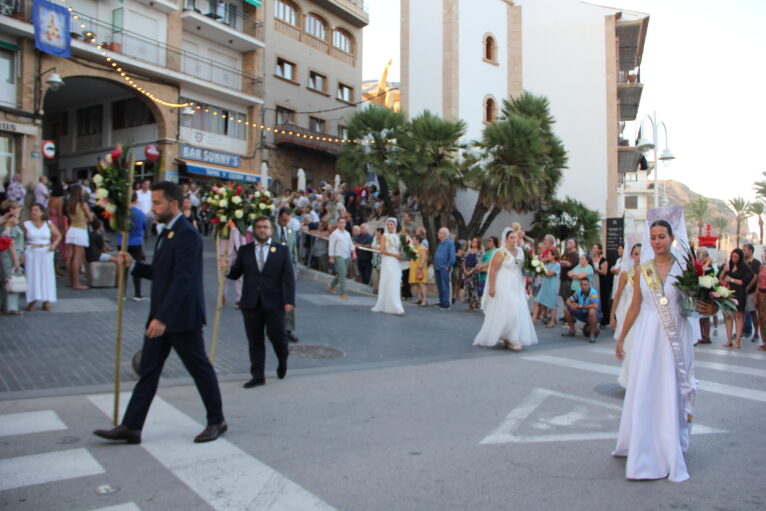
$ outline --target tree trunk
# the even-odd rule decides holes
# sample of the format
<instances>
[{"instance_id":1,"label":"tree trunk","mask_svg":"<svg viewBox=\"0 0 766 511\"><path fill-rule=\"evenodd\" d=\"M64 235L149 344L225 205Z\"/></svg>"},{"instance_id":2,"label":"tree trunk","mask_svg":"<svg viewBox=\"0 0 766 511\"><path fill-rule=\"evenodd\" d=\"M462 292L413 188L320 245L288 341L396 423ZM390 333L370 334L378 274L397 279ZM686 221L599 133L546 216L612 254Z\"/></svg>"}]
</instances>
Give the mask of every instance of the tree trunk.
<instances>
[{"instance_id":1,"label":"tree trunk","mask_svg":"<svg viewBox=\"0 0 766 511\"><path fill-rule=\"evenodd\" d=\"M435 224L433 217L425 215L423 215L424 226L426 229L426 237L428 241L429 247L429 251L433 256L435 253L435 251L438 244L437 232L434 226Z\"/></svg>"},{"instance_id":2,"label":"tree trunk","mask_svg":"<svg viewBox=\"0 0 766 511\"><path fill-rule=\"evenodd\" d=\"M378 182L380 186L380 193L384 203L385 214L390 217L394 217L395 213L392 201L390 196L389 185L386 178L380 174L377 175Z\"/></svg>"},{"instance_id":3,"label":"tree trunk","mask_svg":"<svg viewBox=\"0 0 766 511\"><path fill-rule=\"evenodd\" d=\"M478 234L483 220L489 208L483 205L481 201L481 195L479 195L468 225L466 229L466 237L470 237Z\"/></svg>"},{"instance_id":4,"label":"tree trunk","mask_svg":"<svg viewBox=\"0 0 766 511\"><path fill-rule=\"evenodd\" d=\"M736 224L736 247L739 248L740 246L740 240L741 220L737 217Z\"/></svg>"},{"instance_id":5,"label":"tree trunk","mask_svg":"<svg viewBox=\"0 0 766 511\"><path fill-rule=\"evenodd\" d=\"M759 214L758 218L759 228L759 244L763 245L763 228L764 226L762 217Z\"/></svg>"},{"instance_id":6,"label":"tree trunk","mask_svg":"<svg viewBox=\"0 0 766 511\"><path fill-rule=\"evenodd\" d=\"M498 215L500 214L501 210L498 206L494 206L487 217L479 230L477 235L483 238L486 232L489 228Z\"/></svg>"},{"instance_id":7,"label":"tree trunk","mask_svg":"<svg viewBox=\"0 0 766 511\"><path fill-rule=\"evenodd\" d=\"M461 212L457 208L453 208L452 215L457 225L458 233L458 238L463 239L467 239L468 234L466 226L465 220Z\"/></svg>"}]
</instances>

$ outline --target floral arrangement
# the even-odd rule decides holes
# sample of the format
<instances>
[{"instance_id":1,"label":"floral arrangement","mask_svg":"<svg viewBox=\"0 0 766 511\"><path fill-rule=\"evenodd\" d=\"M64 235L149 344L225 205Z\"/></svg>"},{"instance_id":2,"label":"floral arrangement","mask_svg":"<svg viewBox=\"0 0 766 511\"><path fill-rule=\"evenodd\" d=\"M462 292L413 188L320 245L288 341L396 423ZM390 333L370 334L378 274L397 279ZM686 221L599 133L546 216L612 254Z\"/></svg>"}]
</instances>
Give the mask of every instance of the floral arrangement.
<instances>
[{"instance_id":1,"label":"floral arrangement","mask_svg":"<svg viewBox=\"0 0 766 511\"><path fill-rule=\"evenodd\" d=\"M244 235L248 226L257 216L250 203L244 194L243 187L230 183L226 185L213 185L213 186L203 205L203 209L212 226L216 236L222 239L230 239L231 229L236 229Z\"/></svg>"},{"instance_id":2,"label":"floral arrangement","mask_svg":"<svg viewBox=\"0 0 766 511\"><path fill-rule=\"evenodd\" d=\"M524 260L523 269L524 273L531 277L542 277L547 276L547 270L544 263L542 262L532 250L524 250L525 257Z\"/></svg>"},{"instance_id":3,"label":"floral arrangement","mask_svg":"<svg viewBox=\"0 0 766 511\"><path fill-rule=\"evenodd\" d=\"M735 312L738 302L733 296L733 291L721 284L717 277L713 275L705 275L704 267L693 255L688 248L684 255L683 271L674 284L679 290L683 296L681 311L686 315L696 312L698 302L703 301L714 303L725 315Z\"/></svg>"},{"instance_id":4,"label":"floral arrangement","mask_svg":"<svg viewBox=\"0 0 766 511\"><path fill-rule=\"evenodd\" d=\"M409 238L405 233L400 233L400 242L401 246L402 258L406 260L413 260L417 259L417 253L414 246L412 242Z\"/></svg>"},{"instance_id":5,"label":"floral arrangement","mask_svg":"<svg viewBox=\"0 0 766 511\"><path fill-rule=\"evenodd\" d=\"M117 232L127 232L130 226L129 197L128 183L130 159L127 150L123 150L122 146L118 144L115 149L98 162L98 170L92 179L96 187L95 193L98 205L103 208L102 217L108 221L111 229Z\"/></svg>"}]
</instances>

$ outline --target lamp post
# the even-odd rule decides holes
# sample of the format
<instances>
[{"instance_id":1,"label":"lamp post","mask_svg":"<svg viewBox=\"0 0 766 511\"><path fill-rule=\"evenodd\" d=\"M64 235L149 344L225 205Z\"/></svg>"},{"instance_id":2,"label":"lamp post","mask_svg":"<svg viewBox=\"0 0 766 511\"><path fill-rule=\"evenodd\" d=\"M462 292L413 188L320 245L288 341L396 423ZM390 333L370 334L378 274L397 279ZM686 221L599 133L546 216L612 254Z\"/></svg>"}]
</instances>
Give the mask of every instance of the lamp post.
<instances>
[{"instance_id":1,"label":"lamp post","mask_svg":"<svg viewBox=\"0 0 766 511\"><path fill-rule=\"evenodd\" d=\"M644 154L653 149L654 157L654 208L659 207L658 166L658 161L662 160L665 166L669 166L671 162L675 157L668 147L668 136L667 127L664 121L658 121L656 111L652 115L648 114L641 120L641 136L637 142L637 149ZM659 130L660 124L663 128L665 133L665 148L660 156L658 153L659 135ZM644 133L644 122L648 118L651 123L652 129L652 142L645 138Z\"/></svg>"},{"instance_id":2,"label":"lamp post","mask_svg":"<svg viewBox=\"0 0 766 511\"><path fill-rule=\"evenodd\" d=\"M45 82L51 91L55 91L64 85L64 81L60 75L56 72L56 68L54 67L38 74L35 79L34 102L34 112L36 116L39 112L42 106L42 77L48 73L52 73Z\"/></svg>"}]
</instances>

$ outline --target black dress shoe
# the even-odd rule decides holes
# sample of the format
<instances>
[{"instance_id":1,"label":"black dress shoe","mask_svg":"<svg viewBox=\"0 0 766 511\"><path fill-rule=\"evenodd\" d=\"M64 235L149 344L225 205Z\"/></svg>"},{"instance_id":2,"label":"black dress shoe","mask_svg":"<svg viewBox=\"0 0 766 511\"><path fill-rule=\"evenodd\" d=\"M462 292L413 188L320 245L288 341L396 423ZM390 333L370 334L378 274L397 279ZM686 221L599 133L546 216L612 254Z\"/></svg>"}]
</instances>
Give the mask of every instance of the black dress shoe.
<instances>
[{"instance_id":1,"label":"black dress shoe","mask_svg":"<svg viewBox=\"0 0 766 511\"><path fill-rule=\"evenodd\" d=\"M287 337L289 342L298 343L299 341L299 339L291 332L293 331L287 331Z\"/></svg>"},{"instance_id":2,"label":"black dress shoe","mask_svg":"<svg viewBox=\"0 0 766 511\"><path fill-rule=\"evenodd\" d=\"M265 379L259 379L253 378L245 383L242 387L249 389L249 388L253 388L259 386L265 385Z\"/></svg>"},{"instance_id":3,"label":"black dress shoe","mask_svg":"<svg viewBox=\"0 0 766 511\"><path fill-rule=\"evenodd\" d=\"M226 423L224 422L217 425L209 425L198 435L194 439L194 443L201 443L213 441L217 439L221 435L226 432L228 428Z\"/></svg>"},{"instance_id":4,"label":"black dress shoe","mask_svg":"<svg viewBox=\"0 0 766 511\"><path fill-rule=\"evenodd\" d=\"M119 425L109 430L99 429L95 430L93 434L103 439L118 441L125 441L129 444L140 444L141 440L141 430L132 430L123 425Z\"/></svg>"},{"instance_id":5,"label":"black dress shoe","mask_svg":"<svg viewBox=\"0 0 766 511\"><path fill-rule=\"evenodd\" d=\"M285 358L285 359L280 361L278 366L277 369L277 375L279 379L284 379L287 371L287 359Z\"/></svg>"}]
</instances>

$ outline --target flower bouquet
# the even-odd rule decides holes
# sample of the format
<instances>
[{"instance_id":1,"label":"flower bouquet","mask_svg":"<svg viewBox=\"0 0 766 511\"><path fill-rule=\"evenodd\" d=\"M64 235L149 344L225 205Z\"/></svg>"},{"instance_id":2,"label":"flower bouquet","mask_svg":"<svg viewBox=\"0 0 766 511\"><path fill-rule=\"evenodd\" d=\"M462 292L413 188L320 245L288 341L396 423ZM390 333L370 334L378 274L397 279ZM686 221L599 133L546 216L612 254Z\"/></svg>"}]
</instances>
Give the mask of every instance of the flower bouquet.
<instances>
[{"instance_id":1,"label":"flower bouquet","mask_svg":"<svg viewBox=\"0 0 766 511\"><path fill-rule=\"evenodd\" d=\"M130 225L130 209L129 172L132 160L126 149L125 152L119 143L106 157L99 161L97 173L92 178L93 182L97 188L95 192L97 204L103 208L102 217L109 222L110 229L117 232L128 232Z\"/></svg>"},{"instance_id":2,"label":"flower bouquet","mask_svg":"<svg viewBox=\"0 0 766 511\"><path fill-rule=\"evenodd\" d=\"M413 260L417 259L417 253L414 246L409 238L405 233L401 233L400 235L401 253L403 260Z\"/></svg>"},{"instance_id":3,"label":"flower bouquet","mask_svg":"<svg viewBox=\"0 0 766 511\"><path fill-rule=\"evenodd\" d=\"M733 296L733 291L721 284L715 275L705 275L704 267L693 255L691 251L687 249L683 259L683 271L674 284L679 290L683 296L681 304L681 313L685 316L690 316L697 312L697 307L700 301L711 302L726 315L736 312L737 301Z\"/></svg>"},{"instance_id":4,"label":"flower bouquet","mask_svg":"<svg viewBox=\"0 0 766 511\"><path fill-rule=\"evenodd\" d=\"M539 277L543 277L547 275L547 270L544 263L530 250L524 250L525 257L524 259L523 270L524 274L532 278Z\"/></svg>"}]
</instances>

